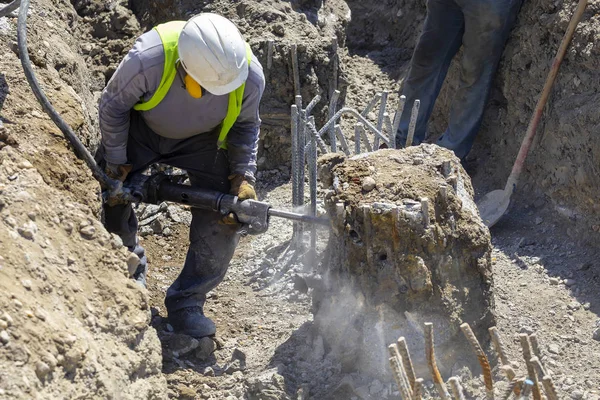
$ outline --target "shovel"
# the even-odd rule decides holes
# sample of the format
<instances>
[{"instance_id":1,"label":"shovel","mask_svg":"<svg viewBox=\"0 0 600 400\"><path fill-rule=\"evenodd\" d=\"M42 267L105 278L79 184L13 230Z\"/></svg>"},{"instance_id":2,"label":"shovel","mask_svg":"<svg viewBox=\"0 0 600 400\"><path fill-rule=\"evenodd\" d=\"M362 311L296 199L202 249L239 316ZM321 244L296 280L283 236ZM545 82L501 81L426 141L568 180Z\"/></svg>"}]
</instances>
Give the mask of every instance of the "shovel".
<instances>
[{"instance_id":1,"label":"shovel","mask_svg":"<svg viewBox=\"0 0 600 400\"><path fill-rule=\"evenodd\" d=\"M519 176L522 171L526 157L529 151L535 135L538 124L556 78L560 66L578 23L587 5L587 0L580 0L567 29L556 55L547 78L542 92L537 104L510 175L504 189L495 190L487 194L481 199L477 205L483 222L489 227L493 226L506 212L510 203L511 197L516 188Z\"/></svg>"}]
</instances>

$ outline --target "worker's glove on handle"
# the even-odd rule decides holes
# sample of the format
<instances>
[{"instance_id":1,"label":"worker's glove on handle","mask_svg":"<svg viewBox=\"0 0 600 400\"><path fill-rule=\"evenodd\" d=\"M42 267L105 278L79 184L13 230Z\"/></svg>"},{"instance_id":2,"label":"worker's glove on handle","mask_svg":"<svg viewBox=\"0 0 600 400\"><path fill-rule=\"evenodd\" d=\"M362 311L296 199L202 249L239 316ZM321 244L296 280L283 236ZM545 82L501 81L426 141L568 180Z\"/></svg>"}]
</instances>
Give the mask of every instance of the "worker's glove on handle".
<instances>
[{"instance_id":1,"label":"worker's glove on handle","mask_svg":"<svg viewBox=\"0 0 600 400\"><path fill-rule=\"evenodd\" d=\"M106 161L105 172L109 178L117 180L124 182L128 175L131 171L133 166L130 164L114 164ZM124 204L124 199L120 198L113 197L109 195L106 199L106 204L111 207L115 206L119 204Z\"/></svg>"},{"instance_id":2,"label":"worker's glove on handle","mask_svg":"<svg viewBox=\"0 0 600 400\"><path fill-rule=\"evenodd\" d=\"M235 174L230 176L229 175L230 185L230 194L238 197L238 201L242 201L250 199L253 200L257 200L257 196L255 190L253 186L247 179L244 175ZM228 225L235 225L239 224L239 222L233 213L229 213L228 215L222 218L221 223Z\"/></svg>"}]
</instances>

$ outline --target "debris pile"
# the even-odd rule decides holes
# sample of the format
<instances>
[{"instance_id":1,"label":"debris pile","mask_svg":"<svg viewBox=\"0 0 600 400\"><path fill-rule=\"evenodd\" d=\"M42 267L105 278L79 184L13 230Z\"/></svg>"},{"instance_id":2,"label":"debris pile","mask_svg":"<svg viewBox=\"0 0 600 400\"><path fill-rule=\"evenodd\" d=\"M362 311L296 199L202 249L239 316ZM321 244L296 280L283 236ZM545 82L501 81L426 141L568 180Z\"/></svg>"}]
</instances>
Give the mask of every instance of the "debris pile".
<instances>
[{"instance_id":1,"label":"debris pile","mask_svg":"<svg viewBox=\"0 0 600 400\"><path fill-rule=\"evenodd\" d=\"M324 286L314 293L315 324L325 341L327 350L336 354L348 370L358 369L368 374L387 374L388 357L385 345L403 335L415 355L424 355L423 322L432 322L439 332L436 341L439 368L444 374L466 361L467 346L460 331L460 325L467 321L479 337L484 337L488 327L494 325L491 266L491 246L489 232L482 222L472 199L473 191L468 177L453 154L434 145L423 145L405 150L382 150L345 159L342 155L328 155L320 160L320 175L331 189L326 195L326 207L332 218L333 229L328 246L328 256L322 267ZM422 356L414 359L417 372L426 371L426 364Z\"/></svg>"}]
</instances>

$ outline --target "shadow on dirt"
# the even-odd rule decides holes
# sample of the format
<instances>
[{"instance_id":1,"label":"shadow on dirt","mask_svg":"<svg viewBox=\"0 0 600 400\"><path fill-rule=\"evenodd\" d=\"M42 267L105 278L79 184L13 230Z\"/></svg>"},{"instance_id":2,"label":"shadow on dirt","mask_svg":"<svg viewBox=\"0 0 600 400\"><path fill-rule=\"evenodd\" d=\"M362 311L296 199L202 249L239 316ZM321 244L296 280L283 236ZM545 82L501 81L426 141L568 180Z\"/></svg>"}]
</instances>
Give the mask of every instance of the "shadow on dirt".
<instances>
[{"instance_id":1,"label":"shadow on dirt","mask_svg":"<svg viewBox=\"0 0 600 400\"><path fill-rule=\"evenodd\" d=\"M600 317L600 267L597 261L600 251L590 238L593 232L583 235L582 230L577 221L565 218L558 214L550 202L538 202L537 207L533 206L524 208L514 207L491 230L493 246L510 257L515 267L524 270L531 268L543 268L546 272L551 285L560 285L585 308Z\"/></svg>"}]
</instances>

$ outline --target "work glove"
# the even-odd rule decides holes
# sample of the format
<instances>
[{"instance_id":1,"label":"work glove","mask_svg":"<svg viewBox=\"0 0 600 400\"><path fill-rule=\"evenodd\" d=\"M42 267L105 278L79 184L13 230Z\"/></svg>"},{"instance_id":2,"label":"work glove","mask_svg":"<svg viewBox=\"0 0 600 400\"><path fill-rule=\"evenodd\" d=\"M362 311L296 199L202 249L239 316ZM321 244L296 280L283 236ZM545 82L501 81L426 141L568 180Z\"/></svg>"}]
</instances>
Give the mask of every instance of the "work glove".
<instances>
[{"instance_id":1,"label":"work glove","mask_svg":"<svg viewBox=\"0 0 600 400\"><path fill-rule=\"evenodd\" d=\"M252 184L248 181L246 177L242 175L236 174L229 176L230 184L230 194L238 197L239 200L242 201L250 199L253 200L257 200L257 196L254 188ZM228 215L222 218L221 223L228 225L239 224L239 222L233 213L229 213Z\"/></svg>"},{"instance_id":2,"label":"work glove","mask_svg":"<svg viewBox=\"0 0 600 400\"><path fill-rule=\"evenodd\" d=\"M114 164L106 161L105 171L109 178L118 180L124 182L128 175L131 171L133 166L130 164Z\"/></svg>"},{"instance_id":3,"label":"work glove","mask_svg":"<svg viewBox=\"0 0 600 400\"><path fill-rule=\"evenodd\" d=\"M124 182L132 168L132 164L114 164L107 161L105 167L105 172L109 178L117 180ZM111 207L124 203L123 199L113 196L109 193L106 199L106 204Z\"/></svg>"}]
</instances>

